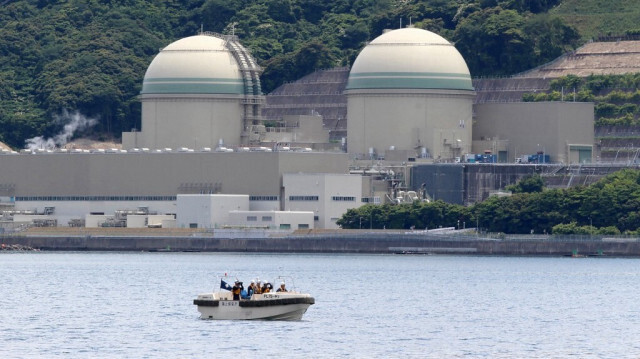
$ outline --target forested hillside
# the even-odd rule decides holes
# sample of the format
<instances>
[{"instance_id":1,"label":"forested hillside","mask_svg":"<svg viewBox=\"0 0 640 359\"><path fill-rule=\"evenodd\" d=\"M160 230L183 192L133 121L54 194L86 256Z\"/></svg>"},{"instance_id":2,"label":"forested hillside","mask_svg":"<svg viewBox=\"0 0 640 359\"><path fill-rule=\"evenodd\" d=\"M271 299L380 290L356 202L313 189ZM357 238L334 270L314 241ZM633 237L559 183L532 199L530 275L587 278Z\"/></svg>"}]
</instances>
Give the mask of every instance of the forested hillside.
<instances>
[{"instance_id":1,"label":"forested hillside","mask_svg":"<svg viewBox=\"0 0 640 359\"><path fill-rule=\"evenodd\" d=\"M562 0L560 4L552 9L550 13L561 17L567 23L576 28L584 39L588 39L600 36L619 36L625 34L640 34L640 3L636 0Z\"/></svg>"},{"instance_id":2,"label":"forested hillside","mask_svg":"<svg viewBox=\"0 0 640 359\"><path fill-rule=\"evenodd\" d=\"M294 80L318 68L350 65L363 45L387 29L409 24L436 32L454 42L467 61L473 76L512 74L545 62L578 45L580 34L560 17L547 13L561 0L233 0L74 0L66 1L22 0L14 1L0 1L0 134L0 140L16 148L22 148L26 139L40 135L48 136L58 132L62 124L54 119L65 110L76 111L99 121L91 130L95 137L119 137L121 131L139 127L140 105L136 100L146 68L160 48L180 38L197 33L201 27L207 31L236 34L253 53L265 69L263 76L264 91L268 92L284 82Z\"/></svg>"}]
</instances>

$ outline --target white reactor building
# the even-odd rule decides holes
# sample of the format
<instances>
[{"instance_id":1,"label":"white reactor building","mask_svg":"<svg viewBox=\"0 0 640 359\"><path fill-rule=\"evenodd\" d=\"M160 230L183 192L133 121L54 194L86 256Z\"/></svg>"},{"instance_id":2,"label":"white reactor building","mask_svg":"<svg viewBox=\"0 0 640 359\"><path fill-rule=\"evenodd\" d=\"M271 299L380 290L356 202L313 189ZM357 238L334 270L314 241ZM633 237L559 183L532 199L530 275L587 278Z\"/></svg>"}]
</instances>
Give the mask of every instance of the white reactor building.
<instances>
[{"instance_id":1,"label":"white reactor building","mask_svg":"<svg viewBox=\"0 0 640 359\"><path fill-rule=\"evenodd\" d=\"M349 155L357 159L383 158L390 151L402 151L411 157L420 157L446 160L461 156L471 151L472 139L472 107L475 94L468 68L463 58L453 45L442 37L429 31L413 28L404 28L386 32L369 43L361 52L352 66L345 92L347 96L347 143Z\"/></svg>"},{"instance_id":2,"label":"white reactor building","mask_svg":"<svg viewBox=\"0 0 640 359\"><path fill-rule=\"evenodd\" d=\"M249 142L249 134L253 125L258 123L260 107L264 100L261 92L259 76L262 70L235 36L204 33L175 41L161 50L149 66L144 77L140 100L142 104L142 125L141 132L123 132L123 148L213 148L221 145L236 146Z\"/></svg>"}]
</instances>

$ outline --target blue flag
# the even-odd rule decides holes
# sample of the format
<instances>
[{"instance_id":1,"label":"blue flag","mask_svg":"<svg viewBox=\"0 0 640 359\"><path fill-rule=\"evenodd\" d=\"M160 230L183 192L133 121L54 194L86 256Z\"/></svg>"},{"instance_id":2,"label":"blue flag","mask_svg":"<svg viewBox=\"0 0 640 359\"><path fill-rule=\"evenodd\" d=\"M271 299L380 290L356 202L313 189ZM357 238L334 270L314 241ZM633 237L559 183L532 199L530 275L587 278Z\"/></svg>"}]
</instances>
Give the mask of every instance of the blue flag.
<instances>
[{"instance_id":1,"label":"blue flag","mask_svg":"<svg viewBox=\"0 0 640 359\"><path fill-rule=\"evenodd\" d=\"M231 286L223 280L221 280L220 288L226 290L230 291L232 290L232 286Z\"/></svg>"}]
</instances>

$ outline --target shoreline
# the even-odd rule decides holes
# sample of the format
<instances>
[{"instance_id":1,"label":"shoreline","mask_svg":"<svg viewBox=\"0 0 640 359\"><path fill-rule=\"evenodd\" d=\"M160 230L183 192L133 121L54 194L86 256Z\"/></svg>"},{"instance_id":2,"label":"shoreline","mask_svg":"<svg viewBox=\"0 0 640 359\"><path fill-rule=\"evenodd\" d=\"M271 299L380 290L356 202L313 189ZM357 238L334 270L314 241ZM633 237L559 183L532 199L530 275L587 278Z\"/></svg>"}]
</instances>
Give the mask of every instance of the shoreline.
<instances>
[{"instance_id":1,"label":"shoreline","mask_svg":"<svg viewBox=\"0 0 640 359\"><path fill-rule=\"evenodd\" d=\"M481 255L558 256L589 257L593 256L640 257L640 238L571 238L546 236L530 237L517 236L500 239L483 238L472 235L457 235L453 236L441 235L415 234L411 232L387 232L351 231L313 234L294 234L269 237L222 238L202 233L187 235L136 235L121 235L91 234L83 235L61 234L17 234L0 236L0 242L4 247L15 246L44 251L130 251L169 252L236 252L327 253L405 254L425 255L432 254Z\"/></svg>"}]
</instances>

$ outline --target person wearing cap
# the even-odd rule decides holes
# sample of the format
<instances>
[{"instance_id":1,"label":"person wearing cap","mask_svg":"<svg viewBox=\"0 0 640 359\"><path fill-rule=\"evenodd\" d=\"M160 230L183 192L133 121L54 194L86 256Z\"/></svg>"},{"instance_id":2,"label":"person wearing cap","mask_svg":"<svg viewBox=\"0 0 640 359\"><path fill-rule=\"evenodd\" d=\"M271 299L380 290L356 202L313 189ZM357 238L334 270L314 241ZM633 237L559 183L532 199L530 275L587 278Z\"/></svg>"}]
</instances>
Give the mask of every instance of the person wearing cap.
<instances>
[{"instance_id":1,"label":"person wearing cap","mask_svg":"<svg viewBox=\"0 0 640 359\"><path fill-rule=\"evenodd\" d=\"M287 292L287 291L285 287L285 283L283 282L281 282L280 287L275 291L278 292Z\"/></svg>"},{"instance_id":2,"label":"person wearing cap","mask_svg":"<svg viewBox=\"0 0 640 359\"><path fill-rule=\"evenodd\" d=\"M241 290L242 290L241 285L239 281L237 281L233 284L235 285L232 287L233 300L240 300Z\"/></svg>"},{"instance_id":3,"label":"person wearing cap","mask_svg":"<svg viewBox=\"0 0 640 359\"><path fill-rule=\"evenodd\" d=\"M255 288L255 292L256 294L260 294L262 293L261 280L260 281L258 278L257 283L254 287Z\"/></svg>"},{"instance_id":4,"label":"person wearing cap","mask_svg":"<svg viewBox=\"0 0 640 359\"><path fill-rule=\"evenodd\" d=\"M271 289L271 286L269 282L265 281L263 284L263 288L262 293L269 293Z\"/></svg>"},{"instance_id":5,"label":"person wearing cap","mask_svg":"<svg viewBox=\"0 0 640 359\"><path fill-rule=\"evenodd\" d=\"M252 280L249 286L248 285L247 291L248 297L251 297L255 291L255 280Z\"/></svg>"}]
</instances>

